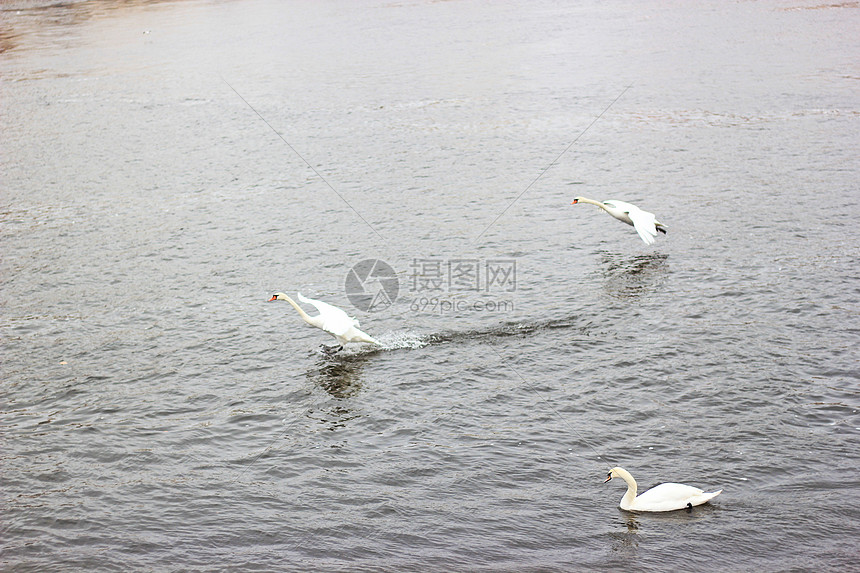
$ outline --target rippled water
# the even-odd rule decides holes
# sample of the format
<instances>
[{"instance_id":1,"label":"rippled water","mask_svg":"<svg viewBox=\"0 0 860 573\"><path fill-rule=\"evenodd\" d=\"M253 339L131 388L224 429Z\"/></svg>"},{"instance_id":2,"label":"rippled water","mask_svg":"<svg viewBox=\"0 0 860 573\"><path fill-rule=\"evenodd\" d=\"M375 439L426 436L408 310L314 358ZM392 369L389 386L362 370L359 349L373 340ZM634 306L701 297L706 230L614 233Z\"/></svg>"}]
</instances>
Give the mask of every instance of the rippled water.
<instances>
[{"instance_id":1,"label":"rippled water","mask_svg":"<svg viewBox=\"0 0 860 573\"><path fill-rule=\"evenodd\" d=\"M856 2L626 3L328 2L20 2L1 3L2 337L2 566L4 570L550 571L587 570L844 570L858 563L860 389L858 385L860 164L859 9ZM674 480L724 492L710 505L668 514L626 514L617 508L624 487L602 478L617 463L646 485ZM303 323L288 304L265 302L273 291L296 292L346 308L384 348L354 347L328 358L317 348L334 340ZM348 269L365 259L382 259L396 271L400 290L394 306L370 313L352 307L343 288ZM652 248L594 206L569 204L575 195L629 200L655 213L670 229ZM515 269L515 281L461 285L447 265Z\"/></svg>"}]
</instances>

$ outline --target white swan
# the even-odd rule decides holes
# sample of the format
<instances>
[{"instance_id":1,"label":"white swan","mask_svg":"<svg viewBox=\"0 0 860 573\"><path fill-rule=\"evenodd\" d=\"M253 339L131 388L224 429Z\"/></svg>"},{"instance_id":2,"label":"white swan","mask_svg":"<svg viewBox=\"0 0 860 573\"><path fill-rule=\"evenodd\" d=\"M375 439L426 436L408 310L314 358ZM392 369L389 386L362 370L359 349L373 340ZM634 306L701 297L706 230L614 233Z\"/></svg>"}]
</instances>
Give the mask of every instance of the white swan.
<instances>
[{"instance_id":1,"label":"white swan","mask_svg":"<svg viewBox=\"0 0 860 573\"><path fill-rule=\"evenodd\" d=\"M330 347L323 345L323 349L328 353L334 353L342 350L344 345L351 342L361 342L381 345L378 341L359 329L359 322L354 317L350 317L342 310L324 302L307 298L298 293L298 299L302 302L315 306L320 313L316 316L309 316L298 304L285 294L280 292L274 294L268 301L285 300L296 309L303 320L307 323L329 333L337 339L339 345Z\"/></svg>"},{"instance_id":2,"label":"white swan","mask_svg":"<svg viewBox=\"0 0 860 573\"><path fill-rule=\"evenodd\" d=\"M583 197L575 197L571 204L588 203L599 206L615 218L634 227L637 232L644 242L649 245L654 244L658 231L667 234L667 228L661 223L657 221L654 214L643 210L632 204L616 200L609 200L602 202Z\"/></svg>"},{"instance_id":3,"label":"white swan","mask_svg":"<svg viewBox=\"0 0 860 573\"><path fill-rule=\"evenodd\" d=\"M686 485L675 483L663 483L652 488L637 496L637 483L629 472L620 467L615 467L610 470L604 484L614 477L620 477L627 483L628 489L621 501L619 507L626 511L657 512L687 509L703 504L720 494L722 490L714 492L705 492L701 489Z\"/></svg>"}]
</instances>

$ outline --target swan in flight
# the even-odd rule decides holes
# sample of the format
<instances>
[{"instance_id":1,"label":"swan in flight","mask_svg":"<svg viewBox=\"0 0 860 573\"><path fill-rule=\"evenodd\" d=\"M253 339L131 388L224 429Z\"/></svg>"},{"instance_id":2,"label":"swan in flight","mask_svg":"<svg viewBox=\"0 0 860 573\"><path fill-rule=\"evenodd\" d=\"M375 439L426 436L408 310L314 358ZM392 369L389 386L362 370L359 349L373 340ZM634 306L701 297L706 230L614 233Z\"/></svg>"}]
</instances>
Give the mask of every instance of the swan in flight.
<instances>
[{"instance_id":1,"label":"swan in flight","mask_svg":"<svg viewBox=\"0 0 860 573\"><path fill-rule=\"evenodd\" d=\"M682 509L688 509L706 503L723 491L707 492L695 487L676 483L663 483L652 488L637 496L637 483L629 472L620 467L615 467L610 470L604 484L614 477L621 477L627 484L628 488L619 505L621 509L629 511L652 512L672 511Z\"/></svg>"},{"instance_id":2,"label":"swan in flight","mask_svg":"<svg viewBox=\"0 0 860 573\"><path fill-rule=\"evenodd\" d=\"M661 223L657 221L654 214L640 209L636 206L626 202L615 200L609 200L602 202L583 197L575 197L571 204L588 203L599 206L616 219L634 227L637 232L644 242L649 245L654 244L658 231L667 234L667 228Z\"/></svg>"},{"instance_id":3,"label":"swan in flight","mask_svg":"<svg viewBox=\"0 0 860 573\"><path fill-rule=\"evenodd\" d=\"M321 329L335 337L338 342L337 346L322 346L326 353L333 354L343 349L344 345L351 342L361 342L381 345L378 341L359 329L359 322L353 317L348 316L343 310L321 301L307 298L298 293L298 298L301 302L315 306L320 313L315 316L309 316L297 303L284 293L277 292L268 301L285 300L293 306L306 323Z\"/></svg>"}]
</instances>

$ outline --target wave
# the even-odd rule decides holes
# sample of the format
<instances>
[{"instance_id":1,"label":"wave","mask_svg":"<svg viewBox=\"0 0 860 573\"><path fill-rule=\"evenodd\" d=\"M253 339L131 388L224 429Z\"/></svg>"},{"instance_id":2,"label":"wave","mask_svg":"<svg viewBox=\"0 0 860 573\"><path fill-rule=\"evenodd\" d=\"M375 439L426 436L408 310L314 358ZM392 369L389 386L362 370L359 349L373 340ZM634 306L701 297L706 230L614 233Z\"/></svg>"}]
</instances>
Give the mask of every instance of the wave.
<instances>
[{"instance_id":1,"label":"wave","mask_svg":"<svg viewBox=\"0 0 860 573\"><path fill-rule=\"evenodd\" d=\"M578 315L571 315L547 320L507 322L490 328L461 331L452 330L433 333L422 333L410 330L382 332L374 337L380 342L379 346L364 345L360 347L350 347L332 356L336 357L353 356L365 356L379 352L406 349L416 349L432 345L478 341L485 341L498 338L521 337L532 335L545 330L562 329L576 329L585 334L592 330L593 324L589 321L584 323Z\"/></svg>"}]
</instances>

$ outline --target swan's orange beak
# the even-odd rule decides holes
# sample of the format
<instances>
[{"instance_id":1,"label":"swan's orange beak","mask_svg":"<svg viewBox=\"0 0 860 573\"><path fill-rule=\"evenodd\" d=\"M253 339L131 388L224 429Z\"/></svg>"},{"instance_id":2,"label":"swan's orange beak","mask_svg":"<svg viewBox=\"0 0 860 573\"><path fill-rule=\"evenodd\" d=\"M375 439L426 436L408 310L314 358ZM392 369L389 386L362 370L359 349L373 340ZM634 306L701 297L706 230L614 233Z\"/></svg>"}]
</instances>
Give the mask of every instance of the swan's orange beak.
<instances>
[{"instance_id":1,"label":"swan's orange beak","mask_svg":"<svg viewBox=\"0 0 860 573\"><path fill-rule=\"evenodd\" d=\"M604 484L611 480L612 478L611 474L610 473L604 481Z\"/></svg>"},{"instance_id":2,"label":"swan's orange beak","mask_svg":"<svg viewBox=\"0 0 860 573\"><path fill-rule=\"evenodd\" d=\"M576 204L579 202L577 201L579 200L575 199L570 203L572 204Z\"/></svg>"},{"instance_id":3,"label":"swan's orange beak","mask_svg":"<svg viewBox=\"0 0 860 573\"><path fill-rule=\"evenodd\" d=\"M270 302L276 300L277 300L277 296L275 295L274 295L267 301Z\"/></svg>"}]
</instances>

